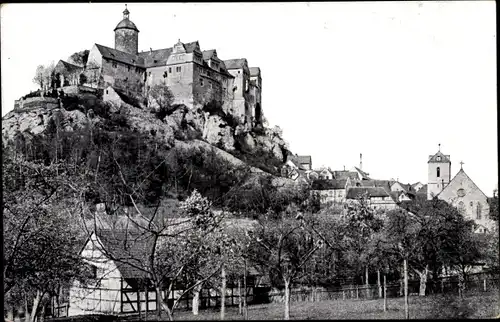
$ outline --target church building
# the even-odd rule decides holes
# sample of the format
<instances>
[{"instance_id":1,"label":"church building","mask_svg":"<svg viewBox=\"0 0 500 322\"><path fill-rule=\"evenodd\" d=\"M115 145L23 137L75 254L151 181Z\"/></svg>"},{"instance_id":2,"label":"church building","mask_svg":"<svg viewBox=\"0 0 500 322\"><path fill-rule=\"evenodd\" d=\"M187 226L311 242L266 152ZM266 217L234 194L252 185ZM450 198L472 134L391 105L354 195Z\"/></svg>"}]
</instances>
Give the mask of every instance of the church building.
<instances>
[{"instance_id":1,"label":"church building","mask_svg":"<svg viewBox=\"0 0 500 322\"><path fill-rule=\"evenodd\" d=\"M445 201L455 207L468 219L473 219L478 226L475 232L481 233L493 228L494 222L489 217L489 206L487 197L464 171L462 161L461 167L457 174L451 179L451 160L450 155L443 154L439 149L437 153L429 156L428 165L428 174L427 199L429 200L435 197Z\"/></svg>"}]
</instances>

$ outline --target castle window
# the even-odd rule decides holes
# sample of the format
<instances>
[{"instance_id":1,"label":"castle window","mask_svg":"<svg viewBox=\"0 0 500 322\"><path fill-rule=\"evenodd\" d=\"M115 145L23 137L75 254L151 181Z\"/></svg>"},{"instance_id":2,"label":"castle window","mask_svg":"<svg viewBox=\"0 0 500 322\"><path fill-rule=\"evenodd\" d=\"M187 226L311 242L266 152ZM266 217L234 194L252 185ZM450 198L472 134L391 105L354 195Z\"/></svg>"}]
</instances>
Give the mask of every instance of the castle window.
<instances>
[{"instance_id":1,"label":"castle window","mask_svg":"<svg viewBox=\"0 0 500 322\"><path fill-rule=\"evenodd\" d=\"M170 73L172 73L172 68L170 66L168 69L169 74Z\"/></svg>"},{"instance_id":2,"label":"castle window","mask_svg":"<svg viewBox=\"0 0 500 322\"><path fill-rule=\"evenodd\" d=\"M471 208L473 206L473 202L471 200L470 204Z\"/></svg>"},{"instance_id":3,"label":"castle window","mask_svg":"<svg viewBox=\"0 0 500 322\"><path fill-rule=\"evenodd\" d=\"M116 62L112 62L112 66L113 68L117 68L117 63Z\"/></svg>"},{"instance_id":4,"label":"castle window","mask_svg":"<svg viewBox=\"0 0 500 322\"><path fill-rule=\"evenodd\" d=\"M436 172L436 176L439 177L440 177L440 167L437 167Z\"/></svg>"},{"instance_id":5,"label":"castle window","mask_svg":"<svg viewBox=\"0 0 500 322\"><path fill-rule=\"evenodd\" d=\"M481 218L482 220L481 213L482 211L482 207L480 203L478 202L476 210L476 219L480 220Z\"/></svg>"},{"instance_id":6,"label":"castle window","mask_svg":"<svg viewBox=\"0 0 500 322\"><path fill-rule=\"evenodd\" d=\"M181 72L181 67L179 66L177 67L176 68L176 72Z\"/></svg>"},{"instance_id":7,"label":"castle window","mask_svg":"<svg viewBox=\"0 0 500 322\"><path fill-rule=\"evenodd\" d=\"M204 86L204 82L203 78L200 78L200 86L204 87L202 86Z\"/></svg>"}]
</instances>

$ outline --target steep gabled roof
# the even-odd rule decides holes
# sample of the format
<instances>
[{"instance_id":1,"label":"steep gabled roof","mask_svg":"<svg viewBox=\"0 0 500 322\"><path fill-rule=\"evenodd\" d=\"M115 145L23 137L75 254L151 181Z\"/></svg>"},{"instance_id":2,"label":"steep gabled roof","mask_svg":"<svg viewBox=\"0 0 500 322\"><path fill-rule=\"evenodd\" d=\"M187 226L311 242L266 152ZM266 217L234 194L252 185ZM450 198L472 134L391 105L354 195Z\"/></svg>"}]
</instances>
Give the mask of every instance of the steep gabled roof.
<instances>
[{"instance_id":1,"label":"steep gabled roof","mask_svg":"<svg viewBox=\"0 0 500 322\"><path fill-rule=\"evenodd\" d=\"M450 182L435 196L438 197L443 193L443 191L447 190L456 179L459 175L464 175L477 189L485 198L489 198L484 193L465 172L463 169L460 169Z\"/></svg>"},{"instance_id":2,"label":"steep gabled roof","mask_svg":"<svg viewBox=\"0 0 500 322\"><path fill-rule=\"evenodd\" d=\"M214 49L210 49L212 50L206 50L202 52L203 56L203 59L206 60L212 59L214 56L218 58L216 54L216 50Z\"/></svg>"},{"instance_id":3,"label":"steep gabled roof","mask_svg":"<svg viewBox=\"0 0 500 322\"><path fill-rule=\"evenodd\" d=\"M349 199L356 199L358 196L366 194L370 197L390 197L389 193L383 188L381 187L352 187L347 190L347 193L346 198Z\"/></svg>"},{"instance_id":4,"label":"steep gabled roof","mask_svg":"<svg viewBox=\"0 0 500 322\"><path fill-rule=\"evenodd\" d=\"M183 43L184 47L186 51L186 53L192 53L198 46L199 48L199 43L198 41L194 41L194 42L187 43Z\"/></svg>"},{"instance_id":5,"label":"steep gabled roof","mask_svg":"<svg viewBox=\"0 0 500 322\"><path fill-rule=\"evenodd\" d=\"M429 155L429 158L428 163L436 163L434 162L443 163L451 163L450 159L450 155L445 155L441 152L439 150L437 153L433 155ZM440 159L442 160L438 161L438 157L442 158Z\"/></svg>"},{"instance_id":6,"label":"steep gabled roof","mask_svg":"<svg viewBox=\"0 0 500 322\"><path fill-rule=\"evenodd\" d=\"M361 175L362 179L370 179L368 175L370 175L366 172L365 172L357 167L354 167L355 170Z\"/></svg>"},{"instance_id":7,"label":"steep gabled roof","mask_svg":"<svg viewBox=\"0 0 500 322\"><path fill-rule=\"evenodd\" d=\"M228 70L235 69L244 69L247 64L247 60L244 58L239 58L241 59L236 59L224 60L225 65Z\"/></svg>"},{"instance_id":8,"label":"steep gabled roof","mask_svg":"<svg viewBox=\"0 0 500 322\"><path fill-rule=\"evenodd\" d=\"M95 45L103 57L109 59L113 60L133 66L140 67L144 68L144 59L140 56L131 54L101 45L95 43Z\"/></svg>"},{"instance_id":9,"label":"steep gabled roof","mask_svg":"<svg viewBox=\"0 0 500 322\"><path fill-rule=\"evenodd\" d=\"M60 61L56 64L55 69L58 70L58 68L62 68L68 71L68 72L72 72L76 71L83 70L83 67L78 66L70 63L63 60L58 60Z\"/></svg>"}]
</instances>

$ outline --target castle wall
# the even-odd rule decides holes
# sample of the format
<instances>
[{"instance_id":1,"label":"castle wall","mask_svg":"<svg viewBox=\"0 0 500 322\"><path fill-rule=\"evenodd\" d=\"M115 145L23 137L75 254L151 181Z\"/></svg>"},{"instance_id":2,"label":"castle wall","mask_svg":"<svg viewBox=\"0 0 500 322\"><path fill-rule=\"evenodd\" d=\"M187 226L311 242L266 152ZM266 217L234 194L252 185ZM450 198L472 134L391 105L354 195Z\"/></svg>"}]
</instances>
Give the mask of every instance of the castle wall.
<instances>
[{"instance_id":1,"label":"castle wall","mask_svg":"<svg viewBox=\"0 0 500 322\"><path fill-rule=\"evenodd\" d=\"M120 29L115 32L115 49L132 54L137 55L138 51L138 34L136 31L129 29Z\"/></svg>"},{"instance_id":2,"label":"castle wall","mask_svg":"<svg viewBox=\"0 0 500 322\"><path fill-rule=\"evenodd\" d=\"M103 77L101 87L113 86L126 92L130 92L136 94L142 94L144 83L144 69L111 60L103 59L101 71Z\"/></svg>"},{"instance_id":3,"label":"castle wall","mask_svg":"<svg viewBox=\"0 0 500 322\"><path fill-rule=\"evenodd\" d=\"M215 102L220 107L222 107L223 101L223 88L221 83L222 79L219 73L212 71L197 64L194 65L193 88L194 102L203 105L207 104L211 102Z\"/></svg>"}]
</instances>

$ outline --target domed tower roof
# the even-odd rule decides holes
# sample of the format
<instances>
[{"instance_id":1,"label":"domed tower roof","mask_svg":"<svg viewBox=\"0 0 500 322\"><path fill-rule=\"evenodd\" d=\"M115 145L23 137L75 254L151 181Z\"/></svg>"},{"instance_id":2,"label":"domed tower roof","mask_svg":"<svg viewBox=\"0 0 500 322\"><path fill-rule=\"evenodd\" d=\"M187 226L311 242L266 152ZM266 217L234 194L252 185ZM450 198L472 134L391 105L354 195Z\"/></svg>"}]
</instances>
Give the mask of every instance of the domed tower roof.
<instances>
[{"instance_id":1,"label":"domed tower roof","mask_svg":"<svg viewBox=\"0 0 500 322\"><path fill-rule=\"evenodd\" d=\"M130 29L139 32L139 31L134 23L130 20L129 19L129 15L130 13L126 7L124 11L123 12L123 20L118 23L114 30L115 31L119 29Z\"/></svg>"}]
</instances>

